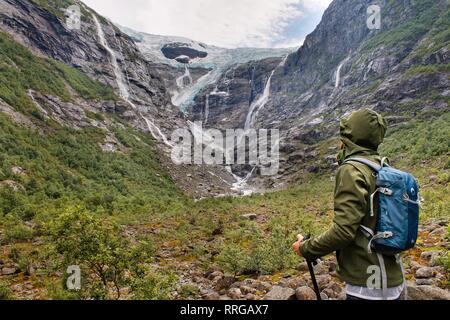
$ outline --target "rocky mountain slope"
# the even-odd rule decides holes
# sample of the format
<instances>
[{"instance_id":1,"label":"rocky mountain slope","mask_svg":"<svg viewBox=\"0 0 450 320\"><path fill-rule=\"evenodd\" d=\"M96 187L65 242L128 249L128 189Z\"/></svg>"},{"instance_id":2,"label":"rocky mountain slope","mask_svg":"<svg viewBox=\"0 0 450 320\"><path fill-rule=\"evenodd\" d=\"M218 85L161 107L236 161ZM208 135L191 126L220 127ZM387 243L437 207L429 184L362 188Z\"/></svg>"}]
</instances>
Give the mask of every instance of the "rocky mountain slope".
<instances>
[{"instance_id":1,"label":"rocky mountain slope","mask_svg":"<svg viewBox=\"0 0 450 320\"><path fill-rule=\"evenodd\" d=\"M223 56L225 63L203 64L214 57L211 47L181 39L159 42L153 57L141 47L145 41L129 35L76 0L0 0L0 245L0 298L45 299L103 299L107 298L154 299L312 299L311 284L305 266L291 251L291 244L299 232L317 234L328 227L333 215L333 171L338 117L364 105L386 114L392 126L382 150L398 167L410 171L419 179L424 200L419 243L405 258L410 295L414 299L449 299L449 247L448 210L450 178L448 157L449 141L449 13L446 1L374 1L382 7L382 30L368 30L365 25L367 0L335 0L325 14L323 20L298 51L288 55L269 52L256 56L253 48L235 51L243 60ZM189 120L201 120L209 128L281 128L281 169L276 177L259 177L256 170L249 182L270 189L288 187L282 191L243 197L225 197L194 201L192 197L218 196L241 190L247 181L219 166L175 166L169 158L171 132L175 127L189 128ZM322 293L332 300L345 298L341 283L335 276L336 262L328 256L317 269ZM81 292L68 291L63 285L64 266L75 262L82 266L86 284ZM68 30L62 9L77 2L83 12L81 30ZM100 276L90 263L93 259L105 266L104 270L118 270L122 277ZM186 117L173 102L174 96L192 101ZM232 169L246 177L248 167Z\"/></svg>"},{"instance_id":2,"label":"rocky mountain slope","mask_svg":"<svg viewBox=\"0 0 450 320\"><path fill-rule=\"evenodd\" d=\"M33 113L72 128L82 128L97 127L108 131L107 139L102 145L107 152L123 149L108 124L89 120L85 113L93 113L99 118L105 116L112 125L116 124L116 117L137 130L149 133L157 142L156 152L160 155L160 160L180 187L188 193L198 197L228 193L235 180L223 167L201 168L174 165L170 158L171 145L170 136L174 128L188 128L185 118L178 108L172 104L166 80L162 79L159 72L163 67L150 63L144 58L131 38L119 30L116 26L99 15L79 1L25 1L1 0L0 5L0 29L29 50L37 57L51 60L65 66L66 73L80 72L92 79L113 89L109 96L100 94L91 101L78 92L73 92L86 83L70 83L71 98L61 96L60 91L56 90L49 92L41 89L39 85L25 86L19 90L26 90L26 100L29 107L28 113ZM77 30L69 30L65 23L64 9L73 4L79 5L82 10L81 28ZM6 95L2 95L4 108L18 111L14 101L9 101ZM222 177L217 181L217 176Z\"/></svg>"},{"instance_id":3,"label":"rocky mountain slope","mask_svg":"<svg viewBox=\"0 0 450 320\"><path fill-rule=\"evenodd\" d=\"M209 114L207 126L221 128L225 127L242 128L246 125L244 121L253 111L254 128L278 128L281 132L282 167L279 175L274 177L272 182L264 181L267 186L286 185L278 182L292 182L309 172L325 170L333 165L335 149L329 139L336 136L339 118L358 108L367 107L383 113L389 118L391 125L406 122L410 119L442 114L449 111L449 41L449 7L447 1L377 1L359 0L355 1L335 0L326 11L320 24L306 39L302 47L287 57L285 61L279 64L270 59L231 67L214 83L198 94L190 114L193 119L205 119L205 114ZM381 9L381 30L372 30L366 26L368 5L379 5ZM216 96L211 89L216 87L231 93L228 95Z\"/></svg>"}]
</instances>

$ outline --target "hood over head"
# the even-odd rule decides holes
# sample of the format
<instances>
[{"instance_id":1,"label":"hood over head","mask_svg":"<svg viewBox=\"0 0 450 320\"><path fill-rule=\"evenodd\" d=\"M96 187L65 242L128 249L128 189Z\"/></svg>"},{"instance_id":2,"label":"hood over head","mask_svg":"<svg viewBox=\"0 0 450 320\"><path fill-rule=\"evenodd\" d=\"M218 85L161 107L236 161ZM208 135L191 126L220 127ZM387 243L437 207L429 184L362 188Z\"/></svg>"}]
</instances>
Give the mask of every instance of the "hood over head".
<instances>
[{"instance_id":1,"label":"hood over head","mask_svg":"<svg viewBox=\"0 0 450 320\"><path fill-rule=\"evenodd\" d=\"M340 136L341 140L344 145L344 148L338 157L340 161L351 156L359 154L372 155L378 155L377 151L379 146L383 142L387 129L387 122L382 116L374 111L367 109L362 109L352 113L349 118L341 120L340 129Z\"/></svg>"}]
</instances>

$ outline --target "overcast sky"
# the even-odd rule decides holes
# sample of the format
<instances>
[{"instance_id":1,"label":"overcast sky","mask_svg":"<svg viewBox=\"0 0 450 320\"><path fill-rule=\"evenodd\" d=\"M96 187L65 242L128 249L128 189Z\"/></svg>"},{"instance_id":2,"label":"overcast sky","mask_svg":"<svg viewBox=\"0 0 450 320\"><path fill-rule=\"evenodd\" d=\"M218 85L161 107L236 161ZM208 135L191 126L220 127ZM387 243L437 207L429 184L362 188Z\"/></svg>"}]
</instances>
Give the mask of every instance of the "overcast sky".
<instances>
[{"instance_id":1,"label":"overcast sky","mask_svg":"<svg viewBox=\"0 0 450 320\"><path fill-rule=\"evenodd\" d=\"M113 21L136 30L153 34L164 35L182 36L209 44L225 47L297 47L303 42L305 36L312 31L319 21L324 11L332 0L119 0L115 1L107 0L83 0L86 4Z\"/></svg>"}]
</instances>

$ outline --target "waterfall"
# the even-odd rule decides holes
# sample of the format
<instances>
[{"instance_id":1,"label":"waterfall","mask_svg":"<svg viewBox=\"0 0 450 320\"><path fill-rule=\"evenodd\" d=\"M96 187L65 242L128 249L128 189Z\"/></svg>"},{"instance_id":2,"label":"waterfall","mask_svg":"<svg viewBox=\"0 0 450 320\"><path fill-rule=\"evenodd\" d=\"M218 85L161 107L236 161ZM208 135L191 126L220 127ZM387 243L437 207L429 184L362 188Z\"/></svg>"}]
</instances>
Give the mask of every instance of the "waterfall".
<instances>
[{"instance_id":1,"label":"waterfall","mask_svg":"<svg viewBox=\"0 0 450 320\"><path fill-rule=\"evenodd\" d=\"M208 121L209 115L209 99L210 95L208 93L205 98L205 110L204 119L204 123L205 125Z\"/></svg>"},{"instance_id":2,"label":"waterfall","mask_svg":"<svg viewBox=\"0 0 450 320\"><path fill-rule=\"evenodd\" d=\"M115 79L119 89L120 97L128 103L144 120L150 133L156 140L160 141L162 140L169 148L174 146L169 142L167 138L160 129L153 121L143 115L138 109L134 103L130 100L130 96L128 87L124 80L124 77L119 65L117 55L115 51L109 46L107 41L102 27L96 15L94 13L92 16L96 26L97 32L98 37L101 45L109 54L111 59L111 63L115 77Z\"/></svg>"},{"instance_id":3,"label":"waterfall","mask_svg":"<svg viewBox=\"0 0 450 320\"><path fill-rule=\"evenodd\" d=\"M248 130L252 128L256 121L258 115L261 109L266 105L269 100L270 95L271 81L274 74L276 70L280 67L284 66L287 59L289 55L286 55L280 63L271 73L268 79L266 84L262 95L256 100L251 103L247 117L245 123L244 130Z\"/></svg>"},{"instance_id":4,"label":"waterfall","mask_svg":"<svg viewBox=\"0 0 450 320\"><path fill-rule=\"evenodd\" d=\"M117 61L117 56L115 52L110 48L107 42L101 25L96 16L97 15L93 15L93 18L96 25L97 33L100 43L109 54L111 57L111 63L113 67L113 70L117 84L119 89L120 95L124 100L129 101L129 94L127 86L125 83L123 76Z\"/></svg>"},{"instance_id":5,"label":"waterfall","mask_svg":"<svg viewBox=\"0 0 450 320\"><path fill-rule=\"evenodd\" d=\"M185 65L185 73L181 76L176 79L176 83L179 88L183 88L187 86L190 86L193 82L193 80L189 69L186 63ZM187 79L188 83L186 85L185 83L185 79Z\"/></svg>"},{"instance_id":6,"label":"waterfall","mask_svg":"<svg viewBox=\"0 0 450 320\"><path fill-rule=\"evenodd\" d=\"M232 172L231 166L227 166L227 171L233 176L236 181L237 182L233 183L231 188L233 191L240 192L245 196L248 196L253 194L254 190L249 187L248 185L248 181L253 174L253 173L256 168L257 167L253 167L251 171L243 178L242 178L238 176Z\"/></svg>"},{"instance_id":7,"label":"waterfall","mask_svg":"<svg viewBox=\"0 0 450 320\"><path fill-rule=\"evenodd\" d=\"M340 86L341 74L341 70L342 68L345 64L350 58L350 56L349 56L343 60L339 65L336 71L335 80L335 88L338 88Z\"/></svg>"},{"instance_id":8,"label":"waterfall","mask_svg":"<svg viewBox=\"0 0 450 320\"><path fill-rule=\"evenodd\" d=\"M248 130L252 128L256 120L257 116L259 112L265 105L268 101L270 96L270 92L271 80L275 70L273 70L270 75L265 86L264 92L263 93L258 99L251 103L247 117L245 123L244 130Z\"/></svg>"}]
</instances>

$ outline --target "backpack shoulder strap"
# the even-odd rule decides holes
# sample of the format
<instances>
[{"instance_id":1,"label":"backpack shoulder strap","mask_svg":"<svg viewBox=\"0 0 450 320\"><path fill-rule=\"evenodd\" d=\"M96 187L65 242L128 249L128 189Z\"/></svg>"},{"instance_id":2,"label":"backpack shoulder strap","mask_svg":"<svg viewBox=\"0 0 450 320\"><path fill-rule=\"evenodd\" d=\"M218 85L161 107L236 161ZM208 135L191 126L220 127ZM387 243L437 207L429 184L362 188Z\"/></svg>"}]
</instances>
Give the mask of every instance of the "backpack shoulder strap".
<instances>
[{"instance_id":1,"label":"backpack shoulder strap","mask_svg":"<svg viewBox=\"0 0 450 320\"><path fill-rule=\"evenodd\" d=\"M370 160L364 158L356 157L352 157L354 158L350 158L344 161L344 163L347 163L352 161L361 163L366 165L372 169L376 172L379 172L382 168L382 166Z\"/></svg>"}]
</instances>

